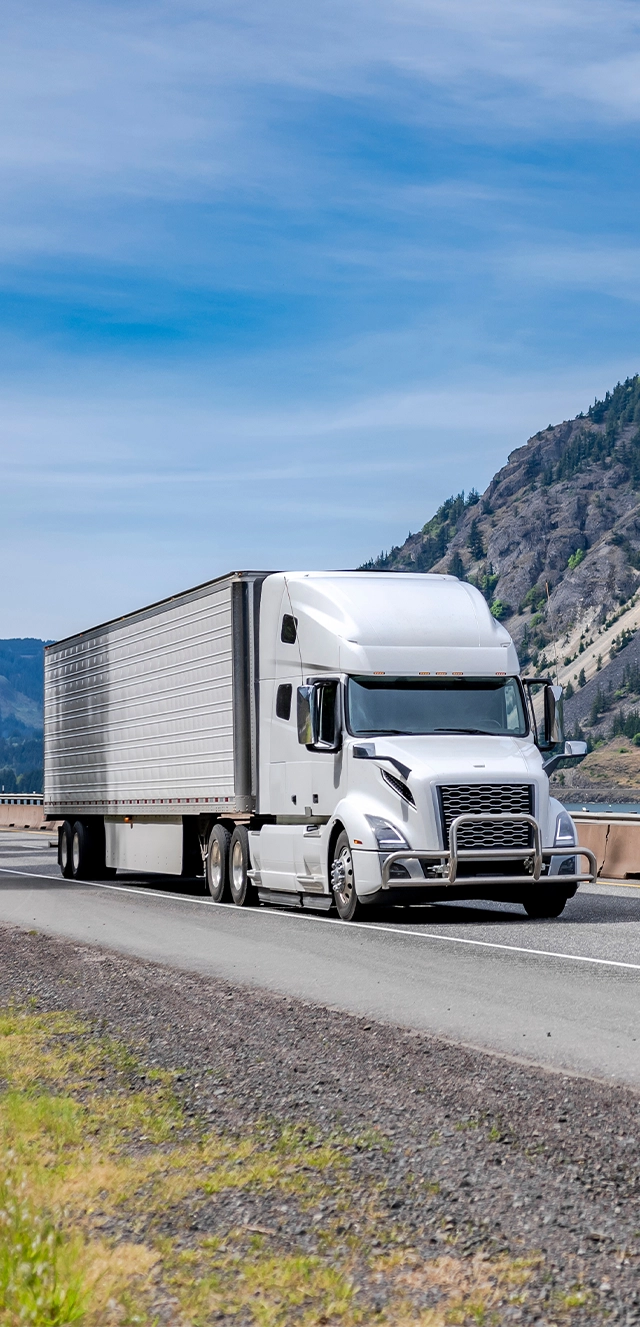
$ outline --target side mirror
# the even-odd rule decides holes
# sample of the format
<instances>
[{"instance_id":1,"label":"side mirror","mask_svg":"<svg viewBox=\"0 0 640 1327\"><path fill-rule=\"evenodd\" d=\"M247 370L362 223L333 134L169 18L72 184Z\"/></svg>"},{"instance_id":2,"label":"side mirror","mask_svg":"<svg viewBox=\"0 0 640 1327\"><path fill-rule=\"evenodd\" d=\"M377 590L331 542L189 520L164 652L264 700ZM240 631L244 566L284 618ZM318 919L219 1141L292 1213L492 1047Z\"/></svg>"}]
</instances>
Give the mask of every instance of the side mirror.
<instances>
[{"instance_id":1,"label":"side mirror","mask_svg":"<svg viewBox=\"0 0 640 1327\"><path fill-rule=\"evenodd\" d=\"M541 751L549 751L564 741L562 703L562 687L554 684L547 678L521 678L528 696L529 709L532 731L535 743Z\"/></svg>"},{"instance_id":2,"label":"side mirror","mask_svg":"<svg viewBox=\"0 0 640 1327\"><path fill-rule=\"evenodd\" d=\"M315 730L314 718L317 712L314 702L314 687L309 685L297 687L297 727L299 744L307 746L314 745L317 738Z\"/></svg>"},{"instance_id":3,"label":"side mirror","mask_svg":"<svg viewBox=\"0 0 640 1327\"><path fill-rule=\"evenodd\" d=\"M544 692L544 730L543 739L544 747L548 749L555 746L563 740L562 725L561 721L562 715L561 710L562 690L561 686L546 684Z\"/></svg>"},{"instance_id":4,"label":"side mirror","mask_svg":"<svg viewBox=\"0 0 640 1327\"><path fill-rule=\"evenodd\" d=\"M340 719L340 700L339 685L336 679L329 679L314 684L297 687L297 726L299 743L314 751L335 752L340 750L342 743L342 735Z\"/></svg>"},{"instance_id":5,"label":"side mirror","mask_svg":"<svg viewBox=\"0 0 640 1327\"><path fill-rule=\"evenodd\" d=\"M549 776L558 768L572 767L577 765L587 756L587 741L575 740L566 740L561 751L554 754L544 762L544 770Z\"/></svg>"}]
</instances>

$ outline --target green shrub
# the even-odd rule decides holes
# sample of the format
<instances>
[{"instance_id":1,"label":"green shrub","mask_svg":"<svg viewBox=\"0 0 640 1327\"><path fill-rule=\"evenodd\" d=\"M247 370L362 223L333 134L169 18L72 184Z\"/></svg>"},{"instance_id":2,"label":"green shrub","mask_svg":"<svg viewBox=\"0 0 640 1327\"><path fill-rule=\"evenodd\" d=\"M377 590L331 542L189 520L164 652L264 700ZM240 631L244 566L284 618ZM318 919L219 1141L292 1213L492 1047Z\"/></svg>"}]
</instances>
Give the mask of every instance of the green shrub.
<instances>
[{"instance_id":1,"label":"green shrub","mask_svg":"<svg viewBox=\"0 0 640 1327\"><path fill-rule=\"evenodd\" d=\"M82 1317L85 1303L81 1277L69 1267L68 1247L63 1249L61 1236L47 1216L35 1210L30 1202L25 1180L20 1178L13 1165L10 1153L4 1160L5 1173L0 1184L0 1321L39 1327L64 1327ZM68 1264L63 1270L62 1261Z\"/></svg>"},{"instance_id":2,"label":"green shrub","mask_svg":"<svg viewBox=\"0 0 640 1327\"><path fill-rule=\"evenodd\" d=\"M530 606L534 614L538 612L546 603L546 592L545 588L538 585L534 585L526 593L522 601L522 608Z\"/></svg>"}]
</instances>

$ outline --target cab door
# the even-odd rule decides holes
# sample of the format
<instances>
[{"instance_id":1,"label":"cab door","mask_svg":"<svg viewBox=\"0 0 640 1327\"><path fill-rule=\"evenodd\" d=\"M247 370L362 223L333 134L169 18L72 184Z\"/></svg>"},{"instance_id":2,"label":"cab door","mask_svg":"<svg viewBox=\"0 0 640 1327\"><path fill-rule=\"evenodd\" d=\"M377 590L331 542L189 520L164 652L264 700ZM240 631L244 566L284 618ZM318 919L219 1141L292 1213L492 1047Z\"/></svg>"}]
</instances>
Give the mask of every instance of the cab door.
<instances>
[{"instance_id":1,"label":"cab door","mask_svg":"<svg viewBox=\"0 0 640 1327\"><path fill-rule=\"evenodd\" d=\"M342 795L342 772L343 768L342 733L343 726L342 709L342 684L338 678L328 678L317 683L317 703L318 749L308 753L310 757L312 811L315 816L330 817ZM328 749L335 746L339 743L339 750Z\"/></svg>"},{"instance_id":2,"label":"cab door","mask_svg":"<svg viewBox=\"0 0 640 1327\"><path fill-rule=\"evenodd\" d=\"M335 678L317 681L317 719L318 745L316 749L301 748L308 760L310 803L306 807L312 813L306 824L295 827L294 857L298 886L308 892L323 893L328 891L328 882L323 877L321 864L325 825L343 794L343 755L341 747L336 751L321 748L335 745L337 736L341 735L342 719L341 682Z\"/></svg>"}]
</instances>

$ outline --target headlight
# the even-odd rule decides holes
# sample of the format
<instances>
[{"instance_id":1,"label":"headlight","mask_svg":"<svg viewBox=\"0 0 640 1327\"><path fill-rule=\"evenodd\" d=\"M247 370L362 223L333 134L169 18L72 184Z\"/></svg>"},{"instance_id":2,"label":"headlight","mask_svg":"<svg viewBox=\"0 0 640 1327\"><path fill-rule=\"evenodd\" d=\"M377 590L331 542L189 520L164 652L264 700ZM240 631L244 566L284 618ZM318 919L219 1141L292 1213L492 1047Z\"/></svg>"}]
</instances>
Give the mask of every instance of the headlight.
<instances>
[{"instance_id":1,"label":"headlight","mask_svg":"<svg viewBox=\"0 0 640 1327\"><path fill-rule=\"evenodd\" d=\"M569 815L566 811L561 811L557 816L554 841L554 846L563 847L572 847L576 845L576 837L575 828Z\"/></svg>"},{"instance_id":2,"label":"headlight","mask_svg":"<svg viewBox=\"0 0 640 1327\"><path fill-rule=\"evenodd\" d=\"M409 846L406 839L392 824L380 817L365 815L366 819L372 829L379 848L384 851L389 852L398 851Z\"/></svg>"}]
</instances>

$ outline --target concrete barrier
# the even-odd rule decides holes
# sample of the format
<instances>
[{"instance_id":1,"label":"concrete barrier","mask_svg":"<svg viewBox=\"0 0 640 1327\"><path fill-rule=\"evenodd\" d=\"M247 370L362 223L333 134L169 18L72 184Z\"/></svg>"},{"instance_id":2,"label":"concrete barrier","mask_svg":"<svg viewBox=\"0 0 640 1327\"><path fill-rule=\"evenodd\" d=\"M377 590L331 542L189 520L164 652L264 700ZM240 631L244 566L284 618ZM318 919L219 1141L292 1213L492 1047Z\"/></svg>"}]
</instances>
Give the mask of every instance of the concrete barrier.
<instances>
[{"instance_id":1,"label":"concrete barrier","mask_svg":"<svg viewBox=\"0 0 640 1327\"><path fill-rule=\"evenodd\" d=\"M42 797L35 794L28 796L1 794L0 799L0 829L34 829L47 831L55 835L57 831L57 822L47 822L44 817Z\"/></svg>"},{"instance_id":2,"label":"concrete barrier","mask_svg":"<svg viewBox=\"0 0 640 1327\"><path fill-rule=\"evenodd\" d=\"M573 817L577 830L580 845L592 850L596 857L599 877L613 879L640 878L640 815L605 813L574 813Z\"/></svg>"}]
</instances>

